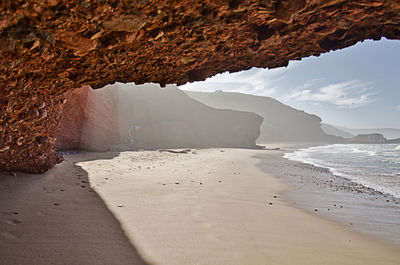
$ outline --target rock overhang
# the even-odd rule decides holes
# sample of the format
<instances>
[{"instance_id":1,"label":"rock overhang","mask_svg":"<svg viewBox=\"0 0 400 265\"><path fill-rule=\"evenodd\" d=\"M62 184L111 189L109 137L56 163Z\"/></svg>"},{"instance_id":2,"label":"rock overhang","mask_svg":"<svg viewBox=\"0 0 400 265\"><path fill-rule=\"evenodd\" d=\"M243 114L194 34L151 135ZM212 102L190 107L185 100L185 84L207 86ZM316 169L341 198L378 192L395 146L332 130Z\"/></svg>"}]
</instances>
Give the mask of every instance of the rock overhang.
<instances>
[{"instance_id":1,"label":"rock overhang","mask_svg":"<svg viewBox=\"0 0 400 265\"><path fill-rule=\"evenodd\" d=\"M43 172L61 159L53 148L66 92L87 84L97 89L115 81L140 83L153 82L163 85L171 83L182 84L187 82L198 81L225 71L235 72L253 67L273 68L287 65L289 60L295 60L350 46L365 39L400 39L400 3L396 0L360 0L354 1L332 0L280 0L260 1L238 0L196 1L192 0L170 1L147 0L101 1L46 0L16 1L7 0L0 3L0 44L1 48L0 81L0 161L1 169Z\"/></svg>"}]
</instances>

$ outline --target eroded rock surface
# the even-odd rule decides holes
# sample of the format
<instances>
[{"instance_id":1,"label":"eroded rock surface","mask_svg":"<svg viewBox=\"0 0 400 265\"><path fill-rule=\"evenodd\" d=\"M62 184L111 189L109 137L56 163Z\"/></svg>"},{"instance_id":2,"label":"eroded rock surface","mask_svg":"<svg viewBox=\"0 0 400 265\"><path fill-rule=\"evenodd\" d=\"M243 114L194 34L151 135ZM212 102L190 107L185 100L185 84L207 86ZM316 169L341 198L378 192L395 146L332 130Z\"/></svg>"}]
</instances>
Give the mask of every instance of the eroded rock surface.
<instances>
[{"instance_id":1,"label":"eroded rock surface","mask_svg":"<svg viewBox=\"0 0 400 265\"><path fill-rule=\"evenodd\" d=\"M161 0L90 1L65 0L2 0L0 4L0 136L0 169L34 172L43 172L61 160L53 148L66 92L84 85L98 88L116 81L125 82L132 81L137 84L149 82L182 84L189 81L202 80L219 72L244 70L255 66L271 68L287 65L288 61L353 45L357 42L368 38L377 39L382 37L400 39L400 2L396 0L282 0L259 1L239 0L198 1L192 0L167 1Z\"/></svg>"}]
</instances>

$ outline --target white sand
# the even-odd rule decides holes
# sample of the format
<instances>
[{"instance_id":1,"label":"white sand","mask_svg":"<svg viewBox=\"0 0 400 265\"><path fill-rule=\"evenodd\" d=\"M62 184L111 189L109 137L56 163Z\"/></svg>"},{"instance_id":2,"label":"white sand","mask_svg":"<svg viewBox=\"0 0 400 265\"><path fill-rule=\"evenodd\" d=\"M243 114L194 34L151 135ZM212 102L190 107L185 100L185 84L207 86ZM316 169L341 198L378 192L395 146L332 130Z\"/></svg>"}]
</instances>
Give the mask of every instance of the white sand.
<instances>
[{"instance_id":1,"label":"white sand","mask_svg":"<svg viewBox=\"0 0 400 265\"><path fill-rule=\"evenodd\" d=\"M278 193L288 188L275 178L260 171L255 165L258 161L253 155L272 151L228 149L223 152L218 149L201 150L196 154L177 154L154 152L124 152L119 155L115 153L90 153L67 156L65 161L43 175L19 174L15 176L0 172L0 264L10 265L41 264L125 265L130 264L238 264L242 265L273 264L380 264L400 264L400 249L356 233L343 226L290 206Z\"/></svg>"},{"instance_id":2,"label":"white sand","mask_svg":"<svg viewBox=\"0 0 400 265\"><path fill-rule=\"evenodd\" d=\"M279 197L273 197L288 188L275 178L260 171L255 165L257 161L253 156L260 152L272 152L274 151L226 149L223 153L219 149L199 150L197 154L178 154L151 152L125 152L112 159L91 161L79 163L88 174L91 186L102 198L109 209L119 221L127 236L143 258L151 264L372 264L400 264L400 249L356 233L344 227L293 207Z\"/></svg>"}]
</instances>

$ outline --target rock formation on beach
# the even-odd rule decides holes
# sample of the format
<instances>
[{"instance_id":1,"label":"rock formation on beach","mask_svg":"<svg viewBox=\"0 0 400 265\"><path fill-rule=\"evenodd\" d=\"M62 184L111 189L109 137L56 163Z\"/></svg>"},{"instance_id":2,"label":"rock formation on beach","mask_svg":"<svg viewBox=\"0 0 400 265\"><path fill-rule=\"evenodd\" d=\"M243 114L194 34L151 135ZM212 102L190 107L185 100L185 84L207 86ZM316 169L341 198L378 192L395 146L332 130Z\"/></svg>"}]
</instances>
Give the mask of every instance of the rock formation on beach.
<instances>
[{"instance_id":1,"label":"rock formation on beach","mask_svg":"<svg viewBox=\"0 0 400 265\"><path fill-rule=\"evenodd\" d=\"M173 148L192 148L225 147L252 148L256 147L256 140L260 133L261 117L253 113L229 110L218 110L205 105L191 98L174 86L168 86L164 90L155 84L149 84L138 86L131 84L114 84L98 90L93 90L89 87L83 87L69 94L67 103L65 104L60 125L61 129L57 136L56 145L57 150L72 149L81 149L95 151L148 149ZM76 102L81 102L78 108Z\"/></svg>"},{"instance_id":2,"label":"rock formation on beach","mask_svg":"<svg viewBox=\"0 0 400 265\"><path fill-rule=\"evenodd\" d=\"M260 129L261 133L257 141L258 143L281 142L339 142L343 139L334 136L328 135L321 129L321 121L320 117L295 109L269 97L259 96L233 92L224 92L220 91L212 92L204 92L184 91L191 97L207 105L221 109L229 109L253 112L263 117L264 120Z\"/></svg>"},{"instance_id":3,"label":"rock formation on beach","mask_svg":"<svg viewBox=\"0 0 400 265\"><path fill-rule=\"evenodd\" d=\"M203 79L225 71L233 72L256 67L273 68L287 65L289 60L295 60L350 46L365 39L400 39L400 2L396 0L351 0L347 1L329 0L287 0L259 1L239 0L213 1L181 0L177 1L145 0L123 1L29 0L2 0L0 7L0 169L33 172L44 172L62 159L53 148L59 128L60 116L67 92L85 85L98 88L117 81L121 82L179 84Z\"/></svg>"}]
</instances>

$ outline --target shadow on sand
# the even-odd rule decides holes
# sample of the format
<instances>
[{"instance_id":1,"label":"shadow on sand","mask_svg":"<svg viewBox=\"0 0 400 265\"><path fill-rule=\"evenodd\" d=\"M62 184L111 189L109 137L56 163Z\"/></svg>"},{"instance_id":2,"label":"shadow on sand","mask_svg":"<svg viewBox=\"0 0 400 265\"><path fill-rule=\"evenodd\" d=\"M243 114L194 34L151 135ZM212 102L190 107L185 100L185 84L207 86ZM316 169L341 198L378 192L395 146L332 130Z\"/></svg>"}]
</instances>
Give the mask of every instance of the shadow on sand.
<instances>
[{"instance_id":1,"label":"shadow on sand","mask_svg":"<svg viewBox=\"0 0 400 265\"><path fill-rule=\"evenodd\" d=\"M136 264L143 265L148 263L143 260L136 249L125 235L121 226L95 191L90 188L87 172L75 163L97 159L110 159L118 155L118 153L97 154L93 152L68 156L65 161L45 174L37 175L19 173L15 176L8 173L0 173L0 263L6 265L23 264L83 264L88 265L113 264Z\"/></svg>"}]
</instances>

